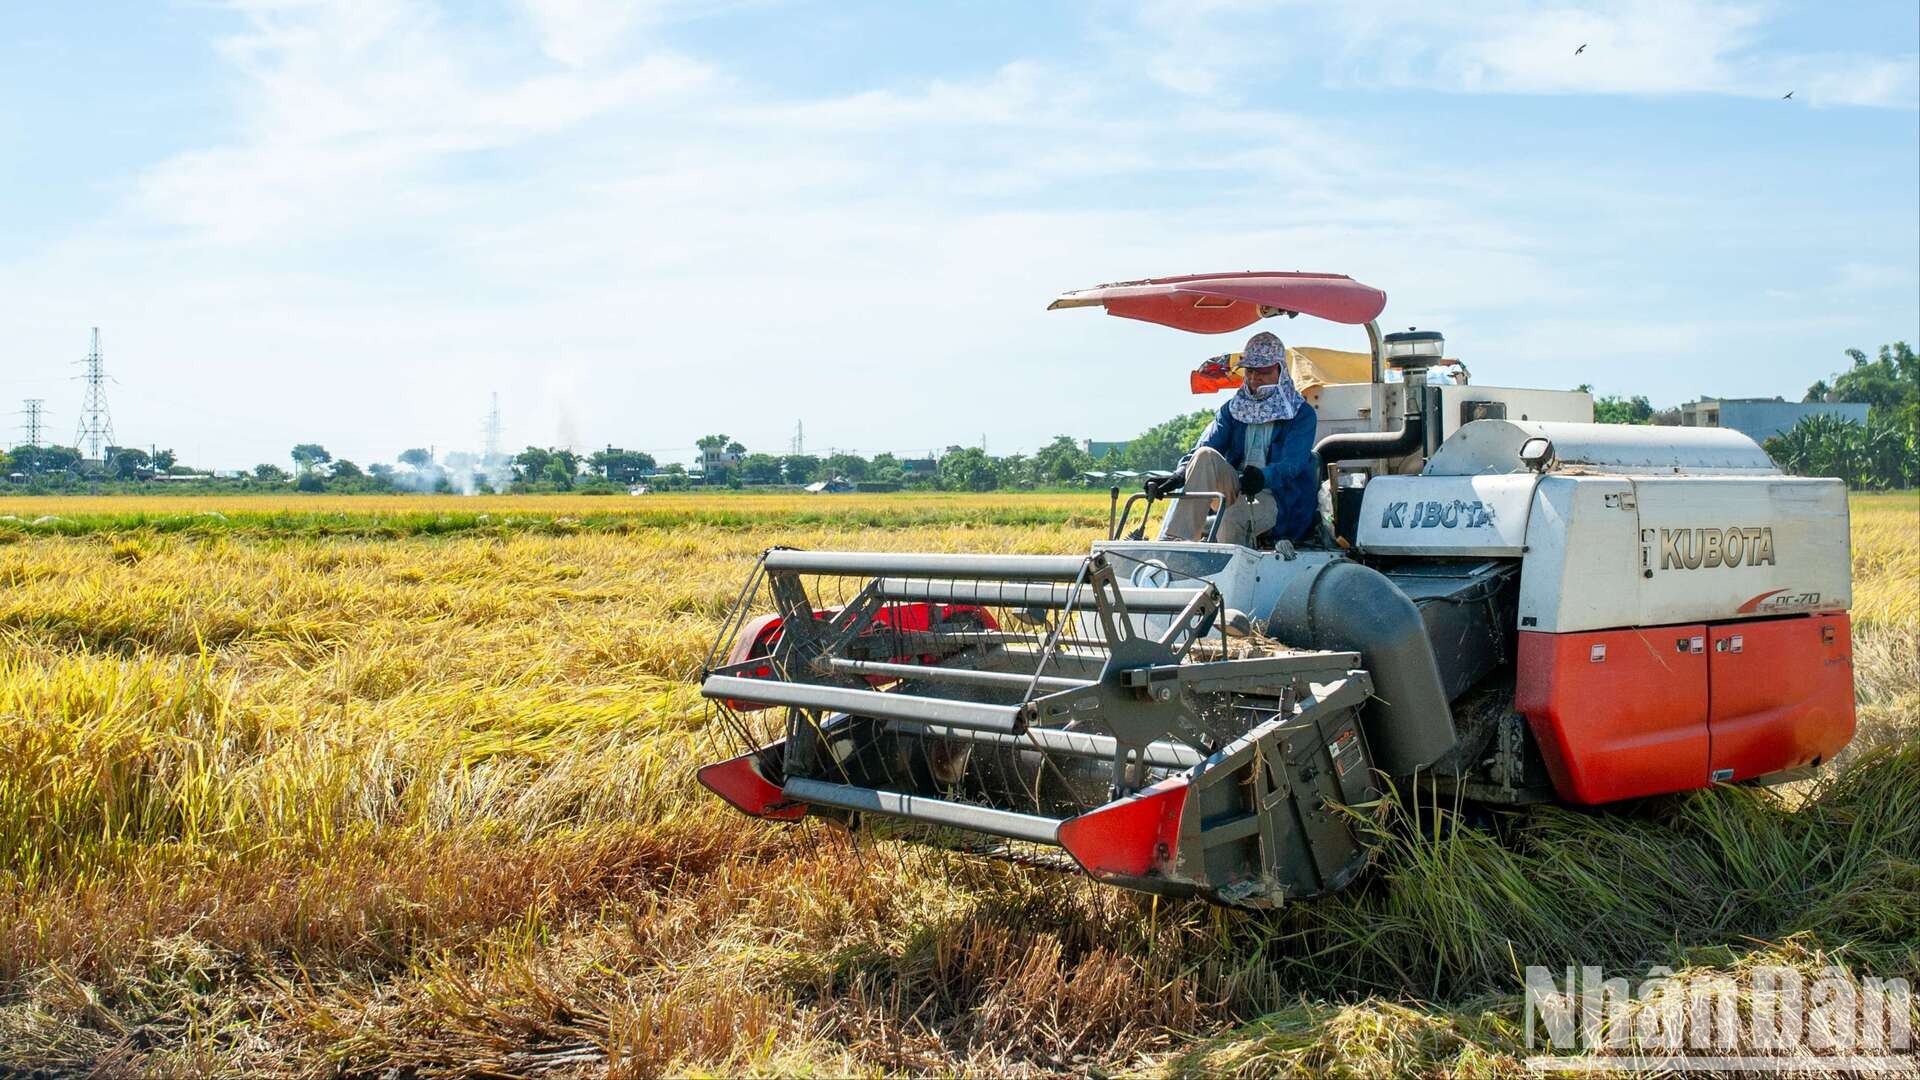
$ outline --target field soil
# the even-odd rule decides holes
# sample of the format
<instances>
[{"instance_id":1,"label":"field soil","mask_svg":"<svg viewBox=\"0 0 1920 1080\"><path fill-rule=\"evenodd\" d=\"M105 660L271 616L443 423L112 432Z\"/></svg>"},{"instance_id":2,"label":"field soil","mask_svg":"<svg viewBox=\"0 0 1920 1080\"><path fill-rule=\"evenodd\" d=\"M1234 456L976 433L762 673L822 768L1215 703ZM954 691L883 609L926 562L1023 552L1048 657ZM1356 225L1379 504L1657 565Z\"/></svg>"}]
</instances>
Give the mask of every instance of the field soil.
<instances>
[{"instance_id":1,"label":"field soil","mask_svg":"<svg viewBox=\"0 0 1920 1080\"><path fill-rule=\"evenodd\" d=\"M1665 966L1680 981L1737 976L1758 965L1920 980L1920 502L1911 492L1852 500L1859 738L1821 778L1783 789L1723 787L1593 812L1554 808L1464 817L1411 797L1387 817L1364 885L1334 899L1261 914L1148 898L1045 872L742 818L696 787L693 766L731 752L692 683L754 558L766 547L1078 553L1107 526L1105 495L152 498L0 498L0 1074L651 1076L665 1074L1528 1075L1521 979L1526 965Z\"/></svg>"}]
</instances>

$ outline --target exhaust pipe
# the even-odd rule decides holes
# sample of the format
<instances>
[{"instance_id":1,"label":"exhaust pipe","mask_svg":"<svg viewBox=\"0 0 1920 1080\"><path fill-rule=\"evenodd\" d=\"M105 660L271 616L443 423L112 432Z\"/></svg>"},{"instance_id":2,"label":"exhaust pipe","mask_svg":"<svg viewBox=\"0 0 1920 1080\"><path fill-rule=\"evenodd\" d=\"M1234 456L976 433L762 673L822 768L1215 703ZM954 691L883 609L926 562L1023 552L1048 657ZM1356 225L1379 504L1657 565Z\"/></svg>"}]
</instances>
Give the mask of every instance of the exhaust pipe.
<instances>
[{"instance_id":1,"label":"exhaust pipe","mask_svg":"<svg viewBox=\"0 0 1920 1080\"><path fill-rule=\"evenodd\" d=\"M1325 463L1351 460L1401 457L1425 448L1425 401L1427 394L1424 368L1408 371L1408 379L1418 376L1421 382L1405 382L1406 405L1401 428L1396 431L1364 432L1329 435L1317 443L1313 451Z\"/></svg>"}]
</instances>

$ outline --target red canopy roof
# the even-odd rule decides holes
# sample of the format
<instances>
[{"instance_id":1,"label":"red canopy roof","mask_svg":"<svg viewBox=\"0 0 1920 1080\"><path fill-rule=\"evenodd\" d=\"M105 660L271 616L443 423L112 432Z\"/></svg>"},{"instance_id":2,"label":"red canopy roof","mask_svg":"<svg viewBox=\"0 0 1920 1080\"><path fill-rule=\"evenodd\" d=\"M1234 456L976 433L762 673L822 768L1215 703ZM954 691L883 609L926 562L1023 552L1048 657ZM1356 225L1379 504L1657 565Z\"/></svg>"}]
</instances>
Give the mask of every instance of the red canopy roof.
<instances>
[{"instance_id":1,"label":"red canopy roof","mask_svg":"<svg viewBox=\"0 0 1920 1080\"><path fill-rule=\"evenodd\" d=\"M1385 293L1343 275L1299 272L1244 272L1220 274L1193 275L1108 284L1062 294L1049 305L1049 310L1100 305L1111 315L1147 321L1197 333L1223 333L1244 328L1262 317L1284 311L1301 313L1336 322L1359 325L1376 319L1386 303Z\"/></svg>"}]
</instances>

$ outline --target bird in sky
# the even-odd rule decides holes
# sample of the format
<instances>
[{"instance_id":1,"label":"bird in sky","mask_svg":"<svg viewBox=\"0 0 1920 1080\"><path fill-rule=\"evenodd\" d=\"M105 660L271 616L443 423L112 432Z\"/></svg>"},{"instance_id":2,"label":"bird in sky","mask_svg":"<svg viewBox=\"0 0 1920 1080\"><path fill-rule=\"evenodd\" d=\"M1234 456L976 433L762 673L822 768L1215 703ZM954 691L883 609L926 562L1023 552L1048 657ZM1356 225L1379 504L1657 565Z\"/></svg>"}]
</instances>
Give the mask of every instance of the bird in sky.
<instances>
[{"instance_id":1,"label":"bird in sky","mask_svg":"<svg viewBox=\"0 0 1920 1080\"><path fill-rule=\"evenodd\" d=\"M1580 55L1587 48L1587 44L1584 43L1574 50L1574 55Z\"/></svg>"},{"instance_id":2,"label":"bird in sky","mask_svg":"<svg viewBox=\"0 0 1920 1080\"><path fill-rule=\"evenodd\" d=\"M1787 94L1785 94L1781 100L1787 100L1792 99L1794 92L1790 90Z\"/></svg>"}]
</instances>

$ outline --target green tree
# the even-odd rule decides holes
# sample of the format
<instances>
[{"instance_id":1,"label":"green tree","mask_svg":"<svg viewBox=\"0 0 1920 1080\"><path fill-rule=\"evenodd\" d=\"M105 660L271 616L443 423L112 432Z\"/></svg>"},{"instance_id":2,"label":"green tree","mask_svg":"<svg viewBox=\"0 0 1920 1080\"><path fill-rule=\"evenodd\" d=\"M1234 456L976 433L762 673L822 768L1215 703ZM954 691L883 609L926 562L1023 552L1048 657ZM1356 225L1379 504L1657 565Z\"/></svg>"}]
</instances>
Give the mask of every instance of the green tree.
<instances>
[{"instance_id":1,"label":"green tree","mask_svg":"<svg viewBox=\"0 0 1920 1080\"><path fill-rule=\"evenodd\" d=\"M331 479L349 481L364 479L365 474L355 463L347 459L335 459L328 473Z\"/></svg>"},{"instance_id":2,"label":"green tree","mask_svg":"<svg viewBox=\"0 0 1920 1080\"><path fill-rule=\"evenodd\" d=\"M177 465L177 459L175 453L172 449L159 449L152 455L151 464L154 470L158 472L169 472Z\"/></svg>"},{"instance_id":3,"label":"green tree","mask_svg":"<svg viewBox=\"0 0 1920 1080\"><path fill-rule=\"evenodd\" d=\"M36 447L32 446L20 446L13 451L12 456L15 468L31 476L40 476L54 473L75 471L81 463L81 456L76 448L53 446Z\"/></svg>"},{"instance_id":4,"label":"green tree","mask_svg":"<svg viewBox=\"0 0 1920 1080\"><path fill-rule=\"evenodd\" d=\"M262 463L255 466L253 476L260 481L283 482L288 478L287 472L276 465L269 463Z\"/></svg>"},{"instance_id":5,"label":"green tree","mask_svg":"<svg viewBox=\"0 0 1920 1080\"><path fill-rule=\"evenodd\" d=\"M1767 440L1764 448L1782 469L1799 475L1836 477L1856 488L1891 489L1920 485L1920 439L1913 427L1896 414L1871 415L1865 425L1827 413L1805 417L1791 429Z\"/></svg>"},{"instance_id":6,"label":"green tree","mask_svg":"<svg viewBox=\"0 0 1920 1080\"><path fill-rule=\"evenodd\" d=\"M772 455L763 453L756 453L745 456L739 466L741 478L747 483L762 484L779 483L782 478L782 464L780 459Z\"/></svg>"},{"instance_id":7,"label":"green tree","mask_svg":"<svg viewBox=\"0 0 1920 1080\"><path fill-rule=\"evenodd\" d=\"M109 446L106 450L105 460L107 473L114 478L127 481L139 479L143 473L151 473L151 463L148 453L134 448Z\"/></svg>"},{"instance_id":8,"label":"green tree","mask_svg":"<svg viewBox=\"0 0 1920 1080\"><path fill-rule=\"evenodd\" d=\"M1594 420L1598 423L1627 424L1650 424L1656 413L1646 396L1640 394L1627 399L1616 395L1594 396ZM1589 384L1581 384L1575 389L1593 396L1593 387Z\"/></svg>"},{"instance_id":9,"label":"green tree","mask_svg":"<svg viewBox=\"0 0 1920 1080\"><path fill-rule=\"evenodd\" d=\"M782 472L785 480L791 484L807 484L821 478L821 460L817 456L802 454L792 454L781 458Z\"/></svg>"},{"instance_id":10,"label":"green tree","mask_svg":"<svg viewBox=\"0 0 1920 1080\"><path fill-rule=\"evenodd\" d=\"M1048 484L1066 483L1077 480L1081 474L1092 467L1092 461L1071 436L1058 435L1047 445L1036 451L1033 461L1033 469L1036 482Z\"/></svg>"},{"instance_id":11,"label":"green tree","mask_svg":"<svg viewBox=\"0 0 1920 1080\"><path fill-rule=\"evenodd\" d=\"M980 447L951 447L938 464L941 487L951 490L985 491L994 489L998 478L992 461Z\"/></svg>"},{"instance_id":12,"label":"green tree","mask_svg":"<svg viewBox=\"0 0 1920 1080\"><path fill-rule=\"evenodd\" d=\"M332 460L331 455L324 447L318 444L309 443L295 445L292 449L290 455L295 467L296 474L304 475L318 466L323 465Z\"/></svg>"},{"instance_id":13,"label":"green tree","mask_svg":"<svg viewBox=\"0 0 1920 1080\"><path fill-rule=\"evenodd\" d=\"M1920 402L1920 359L1905 341L1880 346L1877 359L1871 360L1859 349L1845 350L1854 365L1833 378L1832 400L1867 404L1874 410L1890 413L1906 412Z\"/></svg>"},{"instance_id":14,"label":"green tree","mask_svg":"<svg viewBox=\"0 0 1920 1080\"><path fill-rule=\"evenodd\" d=\"M1194 448L1216 413L1212 410L1197 410L1154 426L1131 440L1122 455L1119 467L1140 471L1172 471L1182 457Z\"/></svg>"},{"instance_id":15,"label":"green tree","mask_svg":"<svg viewBox=\"0 0 1920 1080\"><path fill-rule=\"evenodd\" d=\"M518 475L524 480L531 483L540 481L546 474L549 466L553 461L553 455L547 449L529 446L512 458L512 464Z\"/></svg>"},{"instance_id":16,"label":"green tree","mask_svg":"<svg viewBox=\"0 0 1920 1080\"><path fill-rule=\"evenodd\" d=\"M839 452L830 455L824 459L823 468L826 476L843 478L852 481L866 480L869 466L868 461L856 454Z\"/></svg>"},{"instance_id":17,"label":"green tree","mask_svg":"<svg viewBox=\"0 0 1920 1080\"><path fill-rule=\"evenodd\" d=\"M1034 460L1022 454L1011 454L994 460L1001 487L1032 487L1035 482Z\"/></svg>"},{"instance_id":18,"label":"green tree","mask_svg":"<svg viewBox=\"0 0 1920 1080\"><path fill-rule=\"evenodd\" d=\"M432 454L425 448L411 448L401 452L398 456L398 462L409 467L417 472L425 470L432 464Z\"/></svg>"},{"instance_id":19,"label":"green tree","mask_svg":"<svg viewBox=\"0 0 1920 1080\"><path fill-rule=\"evenodd\" d=\"M591 469L613 483L630 484L655 471L658 463L652 455L638 451L608 449L594 452L587 460Z\"/></svg>"},{"instance_id":20,"label":"green tree","mask_svg":"<svg viewBox=\"0 0 1920 1080\"><path fill-rule=\"evenodd\" d=\"M1911 433L1920 434L1920 356L1903 340L1879 347L1877 358L1871 359L1862 350L1849 348L1844 352L1852 363L1848 369L1834 376L1823 400L1866 404L1870 406L1869 420L1886 420ZM1814 390L1824 384L1816 382L1809 392L1809 401Z\"/></svg>"},{"instance_id":21,"label":"green tree","mask_svg":"<svg viewBox=\"0 0 1920 1080\"><path fill-rule=\"evenodd\" d=\"M556 453L550 457L543 473L544 480L563 490L572 490L576 473L569 467L568 462Z\"/></svg>"},{"instance_id":22,"label":"green tree","mask_svg":"<svg viewBox=\"0 0 1920 1080\"><path fill-rule=\"evenodd\" d=\"M896 456L888 452L883 452L874 456L869 463L867 479L885 482L898 483L903 480L903 472Z\"/></svg>"},{"instance_id":23,"label":"green tree","mask_svg":"<svg viewBox=\"0 0 1920 1080\"><path fill-rule=\"evenodd\" d=\"M654 484L665 489L682 490L690 486L690 478L686 466L676 461L662 466L653 479Z\"/></svg>"}]
</instances>

